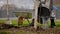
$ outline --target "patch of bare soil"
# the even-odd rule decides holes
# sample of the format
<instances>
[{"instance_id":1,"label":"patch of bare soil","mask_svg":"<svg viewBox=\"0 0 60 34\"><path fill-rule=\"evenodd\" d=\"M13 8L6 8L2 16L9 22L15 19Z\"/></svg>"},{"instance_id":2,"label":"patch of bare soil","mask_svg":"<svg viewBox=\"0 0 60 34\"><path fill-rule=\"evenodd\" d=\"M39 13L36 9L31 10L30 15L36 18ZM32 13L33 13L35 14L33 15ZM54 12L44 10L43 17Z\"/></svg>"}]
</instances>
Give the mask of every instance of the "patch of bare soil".
<instances>
[{"instance_id":1,"label":"patch of bare soil","mask_svg":"<svg viewBox=\"0 0 60 34\"><path fill-rule=\"evenodd\" d=\"M6 32L10 32L12 34L17 34L17 32L21 34L60 34L60 28L49 28L45 30L44 30L40 28L36 31L33 27L19 27L21 28L16 28L4 29L0 30L0 32L5 31Z\"/></svg>"}]
</instances>

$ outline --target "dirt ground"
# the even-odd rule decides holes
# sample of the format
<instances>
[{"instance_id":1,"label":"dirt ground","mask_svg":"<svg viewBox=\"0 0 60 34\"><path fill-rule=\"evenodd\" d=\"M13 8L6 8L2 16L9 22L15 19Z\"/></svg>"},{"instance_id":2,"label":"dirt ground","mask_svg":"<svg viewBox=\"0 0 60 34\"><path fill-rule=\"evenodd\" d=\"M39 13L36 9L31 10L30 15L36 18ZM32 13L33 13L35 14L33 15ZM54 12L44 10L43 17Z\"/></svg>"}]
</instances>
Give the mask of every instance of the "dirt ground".
<instances>
[{"instance_id":1,"label":"dirt ground","mask_svg":"<svg viewBox=\"0 0 60 34\"><path fill-rule=\"evenodd\" d=\"M60 34L60 28L49 28L45 30L41 29L37 30L37 31L32 27L22 27L20 28L16 28L4 29L0 30L0 32L4 31L5 32L10 32L10 34Z\"/></svg>"}]
</instances>

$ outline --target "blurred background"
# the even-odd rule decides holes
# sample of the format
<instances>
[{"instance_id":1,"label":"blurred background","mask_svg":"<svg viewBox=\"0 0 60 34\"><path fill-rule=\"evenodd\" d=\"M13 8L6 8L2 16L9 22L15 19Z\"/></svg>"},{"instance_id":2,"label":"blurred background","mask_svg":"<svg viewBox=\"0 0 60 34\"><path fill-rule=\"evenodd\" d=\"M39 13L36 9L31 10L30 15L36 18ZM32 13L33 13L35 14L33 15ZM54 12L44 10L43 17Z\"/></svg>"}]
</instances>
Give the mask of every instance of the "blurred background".
<instances>
[{"instance_id":1,"label":"blurred background","mask_svg":"<svg viewBox=\"0 0 60 34\"><path fill-rule=\"evenodd\" d=\"M27 11L25 12L31 12L32 14L32 19L34 16L34 0L8 0L9 11L9 17L12 18L16 18L16 15L12 12L16 11L14 12L20 12L25 11L23 12ZM4 19L7 18L7 14L6 7L7 3L6 2L7 0L0 0L0 19ZM56 20L60 20L60 1L59 3L60 0L54 0L53 4L54 2L53 8L55 12Z\"/></svg>"}]
</instances>

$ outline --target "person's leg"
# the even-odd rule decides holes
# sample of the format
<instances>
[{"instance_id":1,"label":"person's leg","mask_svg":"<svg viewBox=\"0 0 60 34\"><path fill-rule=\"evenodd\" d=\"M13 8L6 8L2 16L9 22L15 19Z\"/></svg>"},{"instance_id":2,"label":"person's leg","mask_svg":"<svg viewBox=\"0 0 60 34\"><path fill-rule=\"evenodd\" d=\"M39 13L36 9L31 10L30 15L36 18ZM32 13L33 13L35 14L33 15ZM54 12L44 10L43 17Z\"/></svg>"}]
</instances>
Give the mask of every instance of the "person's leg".
<instances>
[{"instance_id":1,"label":"person's leg","mask_svg":"<svg viewBox=\"0 0 60 34\"><path fill-rule=\"evenodd\" d=\"M37 18L38 23L40 23L40 27L42 30L42 23L43 25L42 18L40 17ZM39 26L37 26L37 30L39 30Z\"/></svg>"},{"instance_id":2,"label":"person's leg","mask_svg":"<svg viewBox=\"0 0 60 34\"><path fill-rule=\"evenodd\" d=\"M32 21L30 25L28 26L34 26L34 19L32 19Z\"/></svg>"},{"instance_id":3,"label":"person's leg","mask_svg":"<svg viewBox=\"0 0 60 34\"><path fill-rule=\"evenodd\" d=\"M43 21L42 27L43 29L47 29L48 27L47 22L48 24L48 18L43 17L42 19Z\"/></svg>"},{"instance_id":4,"label":"person's leg","mask_svg":"<svg viewBox=\"0 0 60 34\"><path fill-rule=\"evenodd\" d=\"M40 24L43 24L42 18L40 18Z\"/></svg>"},{"instance_id":5,"label":"person's leg","mask_svg":"<svg viewBox=\"0 0 60 34\"><path fill-rule=\"evenodd\" d=\"M55 25L56 27L55 22L53 17L52 17L50 18L51 24L51 28L54 28Z\"/></svg>"}]
</instances>

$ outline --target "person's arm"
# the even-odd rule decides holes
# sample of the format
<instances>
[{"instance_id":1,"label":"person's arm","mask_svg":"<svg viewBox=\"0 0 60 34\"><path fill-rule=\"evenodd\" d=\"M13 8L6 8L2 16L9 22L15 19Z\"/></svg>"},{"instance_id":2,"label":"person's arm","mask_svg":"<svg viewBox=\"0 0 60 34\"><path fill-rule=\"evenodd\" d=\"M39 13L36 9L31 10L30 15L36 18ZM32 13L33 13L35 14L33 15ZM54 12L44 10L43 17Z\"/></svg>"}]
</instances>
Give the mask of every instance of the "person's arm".
<instances>
[{"instance_id":1,"label":"person's arm","mask_svg":"<svg viewBox=\"0 0 60 34\"><path fill-rule=\"evenodd\" d=\"M51 17L55 17L55 14L54 13L56 12L52 11L51 13Z\"/></svg>"}]
</instances>

